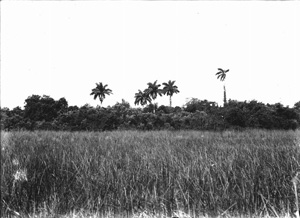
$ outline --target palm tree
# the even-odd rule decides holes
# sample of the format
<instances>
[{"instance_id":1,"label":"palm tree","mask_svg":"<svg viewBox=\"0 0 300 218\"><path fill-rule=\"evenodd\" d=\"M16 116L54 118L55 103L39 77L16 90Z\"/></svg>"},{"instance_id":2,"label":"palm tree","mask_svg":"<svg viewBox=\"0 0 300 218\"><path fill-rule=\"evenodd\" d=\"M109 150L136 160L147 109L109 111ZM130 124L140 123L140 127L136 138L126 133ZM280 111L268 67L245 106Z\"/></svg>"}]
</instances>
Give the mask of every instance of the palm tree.
<instances>
[{"instance_id":1,"label":"palm tree","mask_svg":"<svg viewBox=\"0 0 300 218\"><path fill-rule=\"evenodd\" d=\"M158 84L155 83L157 83L157 79L154 83L147 83L148 87L145 91L153 100L153 102L157 97L157 95L162 96L163 92L161 89L158 88L162 85ZM155 113L155 107L157 107L157 103L156 105L154 101L154 110L153 112Z\"/></svg>"},{"instance_id":2,"label":"palm tree","mask_svg":"<svg viewBox=\"0 0 300 218\"><path fill-rule=\"evenodd\" d=\"M102 103L106 95L108 95L113 94L111 89L108 89L107 86L109 85L103 85L101 81L100 83L96 83L96 88L92 89L92 93L89 95L94 95L94 101L98 96L102 106Z\"/></svg>"},{"instance_id":3,"label":"palm tree","mask_svg":"<svg viewBox=\"0 0 300 218\"><path fill-rule=\"evenodd\" d=\"M135 101L134 103L135 105L140 104L143 106L149 102L150 104L151 102L151 98L148 93L147 90L147 89L143 91L145 92L143 92L140 90L137 91L139 92L135 94Z\"/></svg>"},{"instance_id":4,"label":"palm tree","mask_svg":"<svg viewBox=\"0 0 300 218\"><path fill-rule=\"evenodd\" d=\"M218 68L219 71L214 75L217 75L217 79L221 79L219 80L223 82L224 96L224 100L223 98L224 104L225 105L227 103L226 94L225 82L224 81L226 77L226 74L229 70L230 69L226 70L226 71L220 68Z\"/></svg>"},{"instance_id":5,"label":"palm tree","mask_svg":"<svg viewBox=\"0 0 300 218\"><path fill-rule=\"evenodd\" d=\"M172 99L171 99L174 93L177 94L175 93L179 93L178 87L175 84L174 86L175 81L173 81L169 80L168 83L163 83L164 87L163 90L164 94L166 94L170 96L170 108L172 105Z\"/></svg>"},{"instance_id":6,"label":"palm tree","mask_svg":"<svg viewBox=\"0 0 300 218\"><path fill-rule=\"evenodd\" d=\"M146 91L153 100L155 100L157 98L157 94L158 95L162 96L163 93L161 89L158 88L162 85L158 84L155 83L157 83L157 79L154 83L147 83L148 87L146 90Z\"/></svg>"}]
</instances>

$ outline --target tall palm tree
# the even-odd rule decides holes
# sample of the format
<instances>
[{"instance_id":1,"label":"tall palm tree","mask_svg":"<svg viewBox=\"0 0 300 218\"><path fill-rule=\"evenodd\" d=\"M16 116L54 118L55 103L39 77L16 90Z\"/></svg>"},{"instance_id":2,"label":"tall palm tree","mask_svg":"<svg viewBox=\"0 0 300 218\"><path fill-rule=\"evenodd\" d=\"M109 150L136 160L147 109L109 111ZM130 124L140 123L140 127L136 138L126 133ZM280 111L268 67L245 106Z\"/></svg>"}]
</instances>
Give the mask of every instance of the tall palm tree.
<instances>
[{"instance_id":1,"label":"tall palm tree","mask_svg":"<svg viewBox=\"0 0 300 218\"><path fill-rule=\"evenodd\" d=\"M168 83L163 83L164 87L163 90L164 94L169 95L170 97L170 108L172 105L172 99L171 99L174 93L177 94L175 93L179 93L178 87L175 84L174 86L175 81L173 81L169 80Z\"/></svg>"},{"instance_id":2,"label":"tall palm tree","mask_svg":"<svg viewBox=\"0 0 300 218\"><path fill-rule=\"evenodd\" d=\"M224 104L225 105L227 103L226 94L225 82L226 74L229 70L228 68L228 70L224 70L220 68L218 68L219 71L214 75L217 75L217 79L221 79L219 80L223 82L224 96L224 100L223 98Z\"/></svg>"},{"instance_id":3,"label":"tall palm tree","mask_svg":"<svg viewBox=\"0 0 300 218\"><path fill-rule=\"evenodd\" d=\"M148 93L147 90L147 89L143 91L145 92L143 92L140 90L137 91L139 92L135 94L135 101L134 103L135 105L140 104L143 106L149 102L150 104L151 102L151 98Z\"/></svg>"},{"instance_id":4,"label":"tall palm tree","mask_svg":"<svg viewBox=\"0 0 300 218\"><path fill-rule=\"evenodd\" d=\"M157 79L154 83L147 83L148 87L146 90L146 91L153 100L155 100L157 97L157 95L162 96L163 92L161 89L158 88L162 85L158 84L155 83L157 83Z\"/></svg>"},{"instance_id":5,"label":"tall palm tree","mask_svg":"<svg viewBox=\"0 0 300 218\"><path fill-rule=\"evenodd\" d=\"M98 96L100 101L101 102L101 106L103 101L104 100L106 95L108 95L113 94L111 89L108 89L107 86L109 85L103 85L101 81L100 83L96 83L96 88L92 89L92 93L89 95L94 95L94 101Z\"/></svg>"},{"instance_id":6,"label":"tall palm tree","mask_svg":"<svg viewBox=\"0 0 300 218\"><path fill-rule=\"evenodd\" d=\"M144 91L146 91L148 95L152 98L154 102L153 113L155 113L155 107L157 107L157 103L156 105L155 100L159 94L159 96L162 96L163 92L159 87L162 85L158 84L155 83L157 83L157 79L154 83L149 82L148 84L147 82L148 88Z\"/></svg>"}]
</instances>

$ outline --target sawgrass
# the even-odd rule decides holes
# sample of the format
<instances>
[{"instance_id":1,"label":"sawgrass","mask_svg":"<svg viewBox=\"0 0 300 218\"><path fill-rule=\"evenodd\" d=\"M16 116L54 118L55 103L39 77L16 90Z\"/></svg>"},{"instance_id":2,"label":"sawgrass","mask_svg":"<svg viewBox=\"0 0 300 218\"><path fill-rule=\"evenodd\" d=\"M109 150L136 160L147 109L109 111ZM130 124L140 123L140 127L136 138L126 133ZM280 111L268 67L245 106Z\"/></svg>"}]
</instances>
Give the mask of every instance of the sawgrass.
<instances>
[{"instance_id":1,"label":"sawgrass","mask_svg":"<svg viewBox=\"0 0 300 218\"><path fill-rule=\"evenodd\" d=\"M295 190L292 180L300 169L300 142L299 131L278 131L249 130L242 132L229 131L221 132L177 131L158 131L140 132L136 131L94 132L54 132L48 131L0 133L6 137L1 137L2 152L1 157L1 192L3 199L2 211L7 214L14 212L22 214L38 214L42 212L58 216L58 214L71 217L75 214L102 214L103 218L109 215L136 216L144 213L171 216L177 211L181 211L193 217L230 215L235 216L278 216L284 214L293 214L297 209L295 201ZM87 211L82 213L77 211Z\"/></svg>"}]
</instances>

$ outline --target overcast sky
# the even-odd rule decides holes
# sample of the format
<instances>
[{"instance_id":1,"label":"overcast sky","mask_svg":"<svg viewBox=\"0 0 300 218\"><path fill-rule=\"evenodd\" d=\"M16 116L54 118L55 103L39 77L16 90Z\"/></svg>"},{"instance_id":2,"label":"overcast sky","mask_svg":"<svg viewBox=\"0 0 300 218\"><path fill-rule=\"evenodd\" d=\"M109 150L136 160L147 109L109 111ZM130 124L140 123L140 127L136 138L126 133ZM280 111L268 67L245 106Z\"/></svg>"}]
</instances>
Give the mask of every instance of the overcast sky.
<instances>
[{"instance_id":1,"label":"overcast sky","mask_svg":"<svg viewBox=\"0 0 300 218\"><path fill-rule=\"evenodd\" d=\"M134 95L139 89L144 90L148 83L157 80L159 84L174 79L181 93L173 95L173 106L185 105L187 98L207 99L222 104L223 96L223 84L216 79L217 68L230 69L226 79L227 98L242 101L256 100L266 103L281 103L292 107L300 98L300 2L228 2L184 1L144 2L128 1L124 2L68 1L34 1L16 2L1 2L1 107L9 107L24 106L24 100L33 94L48 95L57 100L64 96L70 105L82 106L87 103L93 106L99 105L99 100L94 100L90 94L96 82L104 82L114 92L104 100L103 106L113 105L123 99L134 105ZM167 105L169 101L168 96L158 98L157 103Z\"/></svg>"}]
</instances>

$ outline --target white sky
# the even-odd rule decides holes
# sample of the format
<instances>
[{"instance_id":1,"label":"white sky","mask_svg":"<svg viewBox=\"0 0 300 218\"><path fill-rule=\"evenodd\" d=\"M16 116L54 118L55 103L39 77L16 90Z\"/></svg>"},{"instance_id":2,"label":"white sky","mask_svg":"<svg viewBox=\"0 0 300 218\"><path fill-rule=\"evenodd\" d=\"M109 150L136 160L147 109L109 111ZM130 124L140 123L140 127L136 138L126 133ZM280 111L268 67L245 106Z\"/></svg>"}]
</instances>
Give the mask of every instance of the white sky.
<instances>
[{"instance_id":1,"label":"white sky","mask_svg":"<svg viewBox=\"0 0 300 218\"><path fill-rule=\"evenodd\" d=\"M186 98L192 97L214 101L222 105L223 95L222 83L216 79L217 68L230 69L226 79L227 98L243 101L253 99L266 103L281 103L292 107L300 98L300 2L212 2L200 1L196 2L154 1L99 2L93 1L49 1L5 2L1 1L1 106L12 108L18 106L23 107L25 99L33 94L48 95L57 100L64 96L70 105L82 106L87 103L93 106L99 105L99 100L94 100L90 94L96 82L104 82L114 93L105 99L103 106L113 105L123 98L133 106L134 95L139 89L144 90L148 83L156 80L160 83L175 79L181 93L173 95L173 106L186 104ZM169 105L169 99L166 95L157 99L158 104Z\"/></svg>"}]
</instances>

